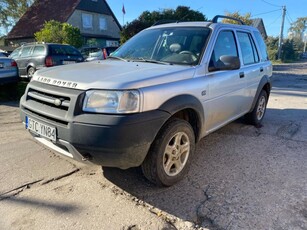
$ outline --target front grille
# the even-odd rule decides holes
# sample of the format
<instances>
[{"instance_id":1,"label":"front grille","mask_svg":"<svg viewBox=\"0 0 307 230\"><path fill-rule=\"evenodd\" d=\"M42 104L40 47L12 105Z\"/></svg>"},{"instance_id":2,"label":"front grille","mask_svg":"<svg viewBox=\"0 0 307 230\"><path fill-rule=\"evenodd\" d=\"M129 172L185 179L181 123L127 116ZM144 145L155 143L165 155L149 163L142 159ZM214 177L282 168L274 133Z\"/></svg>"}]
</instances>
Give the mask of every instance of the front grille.
<instances>
[{"instance_id":1,"label":"front grille","mask_svg":"<svg viewBox=\"0 0 307 230\"><path fill-rule=\"evenodd\" d=\"M82 113L81 102L83 98L84 92L76 89L72 89L50 85L34 81L29 83L26 93L25 102L22 103L22 107L29 112L34 115L41 118L45 121L49 121L53 123L64 125L68 125L75 115Z\"/></svg>"},{"instance_id":2,"label":"front grille","mask_svg":"<svg viewBox=\"0 0 307 230\"><path fill-rule=\"evenodd\" d=\"M28 90L27 99L28 100L32 100L37 102L54 108L63 110L68 111L70 104L70 98L68 97L61 96L47 93L31 88Z\"/></svg>"}]
</instances>

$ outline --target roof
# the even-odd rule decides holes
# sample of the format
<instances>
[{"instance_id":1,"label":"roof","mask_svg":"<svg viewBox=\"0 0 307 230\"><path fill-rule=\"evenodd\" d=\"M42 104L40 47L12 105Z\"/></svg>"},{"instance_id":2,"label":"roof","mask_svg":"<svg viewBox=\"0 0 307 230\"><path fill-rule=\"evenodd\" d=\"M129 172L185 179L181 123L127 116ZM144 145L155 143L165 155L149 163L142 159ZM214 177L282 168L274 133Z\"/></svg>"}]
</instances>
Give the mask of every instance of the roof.
<instances>
[{"instance_id":1,"label":"roof","mask_svg":"<svg viewBox=\"0 0 307 230\"><path fill-rule=\"evenodd\" d=\"M53 1L47 0L36 0L33 4L25 13L20 19L9 33L7 37L8 39L12 39L29 37L33 37L34 33L38 31L42 28L45 21L54 20L61 22L66 22L73 12L81 0L51 0Z\"/></svg>"},{"instance_id":2,"label":"roof","mask_svg":"<svg viewBox=\"0 0 307 230\"><path fill-rule=\"evenodd\" d=\"M253 26L257 28L258 28L258 29L264 38L266 39L267 35L266 31L262 18L255 18L257 19L252 19L252 26Z\"/></svg>"},{"instance_id":3,"label":"roof","mask_svg":"<svg viewBox=\"0 0 307 230\"><path fill-rule=\"evenodd\" d=\"M96 2L92 1L76 0L36 0L33 4L25 13L20 19L9 33L6 39L30 38L34 38L34 33L40 30L43 26L46 21L55 20L61 22L66 22L76 9L81 10L103 14L111 15L121 30L121 26L107 3L106 4L106 0L100 0Z\"/></svg>"}]
</instances>

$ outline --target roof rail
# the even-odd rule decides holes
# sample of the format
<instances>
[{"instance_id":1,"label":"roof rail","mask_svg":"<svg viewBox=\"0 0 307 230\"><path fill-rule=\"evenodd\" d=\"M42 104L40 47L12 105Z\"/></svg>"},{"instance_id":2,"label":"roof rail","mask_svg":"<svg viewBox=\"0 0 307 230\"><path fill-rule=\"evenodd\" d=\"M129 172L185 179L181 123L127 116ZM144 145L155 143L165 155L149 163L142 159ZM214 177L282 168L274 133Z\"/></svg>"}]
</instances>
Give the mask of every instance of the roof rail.
<instances>
[{"instance_id":1,"label":"roof rail","mask_svg":"<svg viewBox=\"0 0 307 230\"><path fill-rule=\"evenodd\" d=\"M156 22L151 26L154 26L163 24L172 23L177 23L180 21L178 20L164 19L162 20L160 20Z\"/></svg>"},{"instance_id":2,"label":"roof rail","mask_svg":"<svg viewBox=\"0 0 307 230\"><path fill-rule=\"evenodd\" d=\"M45 42L30 42L26 43L28 42L23 42L22 41L21 46L30 45L41 44L45 44Z\"/></svg>"},{"instance_id":3,"label":"roof rail","mask_svg":"<svg viewBox=\"0 0 307 230\"><path fill-rule=\"evenodd\" d=\"M237 21L241 23L241 25L245 25L245 23L241 20L233 17L220 15L216 15L211 21L213 22L211 23L217 23L219 18L224 18Z\"/></svg>"}]
</instances>

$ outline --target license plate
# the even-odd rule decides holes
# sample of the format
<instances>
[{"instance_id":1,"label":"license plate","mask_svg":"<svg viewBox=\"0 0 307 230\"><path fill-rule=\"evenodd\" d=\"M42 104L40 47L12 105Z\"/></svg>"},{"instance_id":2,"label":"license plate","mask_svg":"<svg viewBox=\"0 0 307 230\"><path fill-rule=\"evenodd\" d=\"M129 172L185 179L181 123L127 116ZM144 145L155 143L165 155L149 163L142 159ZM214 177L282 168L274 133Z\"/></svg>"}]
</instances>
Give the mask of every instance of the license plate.
<instances>
[{"instance_id":1,"label":"license plate","mask_svg":"<svg viewBox=\"0 0 307 230\"><path fill-rule=\"evenodd\" d=\"M69 64L77 63L74 61L63 61L63 63L64 65Z\"/></svg>"},{"instance_id":2,"label":"license plate","mask_svg":"<svg viewBox=\"0 0 307 230\"><path fill-rule=\"evenodd\" d=\"M26 129L27 129L40 136L47 137L45 138L49 139L53 141L56 141L56 128L42 123L31 118L27 116L26 117Z\"/></svg>"}]
</instances>

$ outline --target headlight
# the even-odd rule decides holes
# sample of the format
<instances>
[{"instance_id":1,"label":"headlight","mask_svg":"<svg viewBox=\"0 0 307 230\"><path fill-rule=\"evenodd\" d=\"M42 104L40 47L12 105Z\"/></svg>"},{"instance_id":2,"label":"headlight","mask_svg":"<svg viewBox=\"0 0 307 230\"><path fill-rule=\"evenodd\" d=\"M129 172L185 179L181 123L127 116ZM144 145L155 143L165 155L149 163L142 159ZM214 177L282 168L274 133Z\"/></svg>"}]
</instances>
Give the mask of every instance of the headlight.
<instances>
[{"instance_id":1,"label":"headlight","mask_svg":"<svg viewBox=\"0 0 307 230\"><path fill-rule=\"evenodd\" d=\"M136 113L140 111L140 96L139 91L135 90L113 91L95 90L91 90L86 92L86 94L83 105L83 111L91 112L104 113L115 113L119 114L128 113Z\"/></svg>"}]
</instances>

